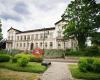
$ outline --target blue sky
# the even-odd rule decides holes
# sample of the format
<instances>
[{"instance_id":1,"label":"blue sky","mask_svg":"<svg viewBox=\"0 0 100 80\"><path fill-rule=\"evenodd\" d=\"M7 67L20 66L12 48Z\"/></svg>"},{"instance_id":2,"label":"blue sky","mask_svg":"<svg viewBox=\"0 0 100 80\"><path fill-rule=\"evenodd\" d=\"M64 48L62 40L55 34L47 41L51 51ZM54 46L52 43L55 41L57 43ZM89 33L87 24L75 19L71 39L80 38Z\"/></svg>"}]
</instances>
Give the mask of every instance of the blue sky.
<instances>
[{"instance_id":1,"label":"blue sky","mask_svg":"<svg viewBox=\"0 0 100 80\"><path fill-rule=\"evenodd\" d=\"M27 30L40 28L49 27L53 27L55 22L59 21L61 18L61 16L69 3L70 3L70 0L0 0L0 18L2 22L3 34L5 38L7 35L7 30L11 27L13 27L20 30ZM100 0L96 0L99 2L100 2Z\"/></svg>"}]
</instances>

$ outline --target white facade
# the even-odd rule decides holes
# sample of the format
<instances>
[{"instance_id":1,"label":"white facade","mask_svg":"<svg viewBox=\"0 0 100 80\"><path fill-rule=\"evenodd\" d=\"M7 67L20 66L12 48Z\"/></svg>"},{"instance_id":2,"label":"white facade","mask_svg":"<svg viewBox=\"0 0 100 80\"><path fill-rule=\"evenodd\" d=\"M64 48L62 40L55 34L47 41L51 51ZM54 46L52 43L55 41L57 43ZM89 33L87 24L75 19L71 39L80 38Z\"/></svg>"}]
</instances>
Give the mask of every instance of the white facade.
<instances>
[{"instance_id":1,"label":"white facade","mask_svg":"<svg viewBox=\"0 0 100 80\"><path fill-rule=\"evenodd\" d=\"M6 48L9 49L14 49L27 50L31 50L38 47L42 49L66 49L75 48L77 46L77 42L74 40L70 40L72 39L64 41L63 36L63 25L66 24L62 21L58 21L55 25L55 27L49 28L40 29L25 31L20 31L16 29L12 28L11 27L8 31L8 36Z\"/></svg>"}]
</instances>

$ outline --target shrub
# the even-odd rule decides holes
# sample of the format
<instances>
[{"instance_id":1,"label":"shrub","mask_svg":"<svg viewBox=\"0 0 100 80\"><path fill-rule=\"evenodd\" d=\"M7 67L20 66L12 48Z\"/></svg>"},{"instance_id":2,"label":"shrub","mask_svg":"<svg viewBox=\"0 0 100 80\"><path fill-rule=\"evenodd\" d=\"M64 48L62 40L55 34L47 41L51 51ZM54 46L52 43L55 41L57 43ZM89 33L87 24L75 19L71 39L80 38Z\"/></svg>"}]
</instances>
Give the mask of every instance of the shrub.
<instances>
[{"instance_id":1,"label":"shrub","mask_svg":"<svg viewBox=\"0 0 100 80\"><path fill-rule=\"evenodd\" d=\"M43 57L41 56L40 58L36 58L34 55L30 54L29 54L19 53L21 54L17 54L12 58L12 62L17 62L18 59L24 57L30 58L29 59L29 61L32 62L42 62L43 61Z\"/></svg>"},{"instance_id":2,"label":"shrub","mask_svg":"<svg viewBox=\"0 0 100 80\"><path fill-rule=\"evenodd\" d=\"M10 56L6 54L0 54L0 62L8 62L10 60Z\"/></svg>"},{"instance_id":3,"label":"shrub","mask_svg":"<svg viewBox=\"0 0 100 80\"><path fill-rule=\"evenodd\" d=\"M24 57L30 58L28 57L30 57L29 54L21 53L20 54L16 54L12 59L12 62L17 62L18 59Z\"/></svg>"},{"instance_id":4,"label":"shrub","mask_svg":"<svg viewBox=\"0 0 100 80\"><path fill-rule=\"evenodd\" d=\"M64 50L60 50L59 48L59 50L53 49L51 50L45 50L45 52L44 56L48 58L62 58L64 55L65 51Z\"/></svg>"},{"instance_id":5,"label":"shrub","mask_svg":"<svg viewBox=\"0 0 100 80\"><path fill-rule=\"evenodd\" d=\"M34 55L30 55L30 62L42 62L43 61L43 57L41 56L40 58L36 58Z\"/></svg>"},{"instance_id":6,"label":"shrub","mask_svg":"<svg viewBox=\"0 0 100 80\"><path fill-rule=\"evenodd\" d=\"M83 50L76 51L72 50L66 50L66 55L69 56L92 56L90 57L96 56L100 56L100 49L98 47L92 46L93 47L88 47Z\"/></svg>"},{"instance_id":7,"label":"shrub","mask_svg":"<svg viewBox=\"0 0 100 80\"><path fill-rule=\"evenodd\" d=\"M100 59L96 58L82 58L81 60L80 58L79 65L78 63L80 71L85 72L89 71L92 72L100 72Z\"/></svg>"},{"instance_id":8,"label":"shrub","mask_svg":"<svg viewBox=\"0 0 100 80\"><path fill-rule=\"evenodd\" d=\"M19 58L18 61L18 65L22 67L28 66L27 65L29 61L29 58L24 56L24 57Z\"/></svg>"},{"instance_id":9,"label":"shrub","mask_svg":"<svg viewBox=\"0 0 100 80\"><path fill-rule=\"evenodd\" d=\"M88 64L86 59L82 58L82 60L81 58L79 62L78 66L79 64L79 68L82 72L86 72L87 70L87 64Z\"/></svg>"},{"instance_id":10,"label":"shrub","mask_svg":"<svg viewBox=\"0 0 100 80\"><path fill-rule=\"evenodd\" d=\"M94 72L100 72L100 59L95 59L93 65Z\"/></svg>"},{"instance_id":11,"label":"shrub","mask_svg":"<svg viewBox=\"0 0 100 80\"><path fill-rule=\"evenodd\" d=\"M5 50L0 50L0 54L7 54L7 51Z\"/></svg>"}]
</instances>

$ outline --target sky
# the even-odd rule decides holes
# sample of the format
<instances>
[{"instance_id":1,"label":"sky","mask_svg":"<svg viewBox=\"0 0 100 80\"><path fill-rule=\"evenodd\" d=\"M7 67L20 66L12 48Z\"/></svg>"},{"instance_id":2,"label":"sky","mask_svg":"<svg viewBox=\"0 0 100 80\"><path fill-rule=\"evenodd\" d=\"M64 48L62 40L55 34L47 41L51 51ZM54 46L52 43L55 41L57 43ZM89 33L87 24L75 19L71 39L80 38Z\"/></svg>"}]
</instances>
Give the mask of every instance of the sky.
<instances>
[{"instance_id":1,"label":"sky","mask_svg":"<svg viewBox=\"0 0 100 80\"><path fill-rule=\"evenodd\" d=\"M36 29L49 27L53 27L55 26L54 23L55 23L61 19L61 16L64 12L71 0L0 0L0 18L2 23L3 35L5 39L7 36L7 30L11 27L15 28L16 29L23 30L21 31ZM100 0L96 0L99 2L100 2Z\"/></svg>"}]
</instances>

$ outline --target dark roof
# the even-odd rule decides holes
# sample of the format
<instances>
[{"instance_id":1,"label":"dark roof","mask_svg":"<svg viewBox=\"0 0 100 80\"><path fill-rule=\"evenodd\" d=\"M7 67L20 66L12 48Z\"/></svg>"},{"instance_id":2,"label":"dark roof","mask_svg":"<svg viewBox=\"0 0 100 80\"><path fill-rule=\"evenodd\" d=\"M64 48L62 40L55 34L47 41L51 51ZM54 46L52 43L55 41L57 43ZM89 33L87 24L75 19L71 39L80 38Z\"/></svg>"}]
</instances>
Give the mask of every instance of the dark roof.
<instances>
[{"instance_id":1,"label":"dark roof","mask_svg":"<svg viewBox=\"0 0 100 80\"><path fill-rule=\"evenodd\" d=\"M63 19L59 20L59 21L55 23L55 25L61 22L61 21L65 21L66 20Z\"/></svg>"},{"instance_id":2,"label":"dark roof","mask_svg":"<svg viewBox=\"0 0 100 80\"><path fill-rule=\"evenodd\" d=\"M16 34L25 33L34 32L43 31L50 30L54 30L55 28L56 27L52 27L48 28L45 28L32 30L22 31L19 33Z\"/></svg>"},{"instance_id":3,"label":"dark roof","mask_svg":"<svg viewBox=\"0 0 100 80\"><path fill-rule=\"evenodd\" d=\"M19 32L23 32L21 31L11 27L8 31L10 31L12 29Z\"/></svg>"}]
</instances>

